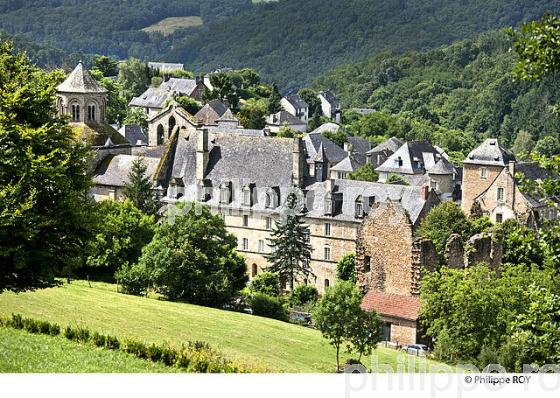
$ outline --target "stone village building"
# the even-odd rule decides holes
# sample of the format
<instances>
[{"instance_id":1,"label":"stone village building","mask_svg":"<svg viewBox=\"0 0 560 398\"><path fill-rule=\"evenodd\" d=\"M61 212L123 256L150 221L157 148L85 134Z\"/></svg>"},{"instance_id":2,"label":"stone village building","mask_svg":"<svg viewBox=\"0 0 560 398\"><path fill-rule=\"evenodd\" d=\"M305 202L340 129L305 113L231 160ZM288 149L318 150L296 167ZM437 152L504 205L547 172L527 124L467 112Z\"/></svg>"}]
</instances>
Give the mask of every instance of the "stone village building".
<instances>
[{"instance_id":1,"label":"stone village building","mask_svg":"<svg viewBox=\"0 0 560 398\"><path fill-rule=\"evenodd\" d=\"M251 279L267 267L266 254L270 251L267 242L274 224L282 215L284 202L288 194L295 191L303 197L306 210L305 221L309 226L309 240L313 249L310 267L316 277L300 282L314 284L321 293L335 281L336 264L346 253L355 253L360 286L365 294L363 308L377 310L385 322L386 339L402 345L417 341L418 297L422 268L432 269L437 263L433 242L414 237L414 231L424 217L441 199L431 185L402 185L353 181L339 178L330 170L354 154L337 146L318 133L295 139L269 137L263 130L243 129L231 111L216 105L197 118L172 103L149 119L148 146L142 147L113 143L111 137L100 133L96 137L96 157L92 165L95 185L91 193L97 200L108 199L120 200L133 158L144 158L159 195L167 202L190 201L209 206L214 213L221 214L229 231L238 237L238 250L245 257ZM468 210L474 201L480 202L484 212L497 215L506 205L520 220L527 207L544 211L519 191L510 166L513 157L496 143L488 140L468 156L463 177L463 208ZM103 126L107 92L103 91L80 63L59 88L57 103L60 114L70 115L71 123ZM466 253L459 236L452 236L447 243L445 261L450 266L461 268L484 261L496 268L501 261L501 246L488 235L471 237ZM405 146L413 161L421 155L424 169L449 172L449 167L437 150L415 155L411 148L392 139L378 151L388 161ZM356 140L354 144L365 162L371 147ZM504 203L494 203L491 198L498 197L499 188L503 188ZM213 120L211 126L203 126L205 117ZM532 178L541 175L533 168ZM530 167L518 165L526 170Z\"/></svg>"}]
</instances>

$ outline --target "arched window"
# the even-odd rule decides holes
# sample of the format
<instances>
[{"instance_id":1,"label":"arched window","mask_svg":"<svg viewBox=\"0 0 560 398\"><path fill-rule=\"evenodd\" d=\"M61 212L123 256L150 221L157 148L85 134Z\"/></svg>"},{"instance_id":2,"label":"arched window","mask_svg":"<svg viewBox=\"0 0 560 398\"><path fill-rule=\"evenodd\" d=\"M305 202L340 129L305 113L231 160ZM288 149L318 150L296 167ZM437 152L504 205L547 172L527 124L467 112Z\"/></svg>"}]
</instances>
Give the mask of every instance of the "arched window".
<instances>
[{"instance_id":1,"label":"arched window","mask_svg":"<svg viewBox=\"0 0 560 398\"><path fill-rule=\"evenodd\" d=\"M224 204L228 204L231 203L231 191L230 184L223 183L220 187L220 203Z\"/></svg>"},{"instance_id":2,"label":"arched window","mask_svg":"<svg viewBox=\"0 0 560 398\"><path fill-rule=\"evenodd\" d=\"M327 192L326 196L325 194L324 210L324 214L327 215L332 215L333 213L333 201L332 194L331 192Z\"/></svg>"},{"instance_id":3,"label":"arched window","mask_svg":"<svg viewBox=\"0 0 560 398\"><path fill-rule=\"evenodd\" d=\"M329 279L325 279L324 282L324 287L326 291L330 286L330 282Z\"/></svg>"},{"instance_id":4,"label":"arched window","mask_svg":"<svg viewBox=\"0 0 560 398\"><path fill-rule=\"evenodd\" d=\"M257 276L258 272L258 269L257 264L252 264L252 277L253 277Z\"/></svg>"},{"instance_id":5,"label":"arched window","mask_svg":"<svg viewBox=\"0 0 560 398\"><path fill-rule=\"evenodd\" d=\"M80 106L77 104L73 104L71 107L72 117L72 121L74 122L78 122L80 119Z\"/></svg>"},{"instance_id":6,"label":"arched window","mask_svg":"<svg viewBox=\"0 0 560 398\"><path fill-rule=\"evenodd\" d=\"M96 106L94 105L88 105L87 111L88 113L88 121L95 121L96 119Z\"/></svg>"},{"instance_id":7,"label":"arched window","mask_svg":"<svg viewBox=\"0 0 560 398\"><path fill-rule=\"evenodd\" d=\"M169 126L168 137L170 137L176 124L176 121L174 117L172 115L169 119L168 124Z\"/></svg>"},{"instance_id":8,"label":"arched window","mask_svg":"<svg viewBox=\"0 0 560 398\"><path fill-rule=\"evenodd\" d=\"M165 137L164 132L164 128L160 123L157 127L157 145L161 145L164 143Z\"/></svg>"},{"instance_id":9,"label":"arched window","mask_svg":"<svg viewBox=\"0 0 560 398\"><path fill-rule=\"evenodd\" d=\"M363 197L359 195L355 202L355 217L358 218L363 218L364 216L364 204Z\"/></svg>"}]
</instances>

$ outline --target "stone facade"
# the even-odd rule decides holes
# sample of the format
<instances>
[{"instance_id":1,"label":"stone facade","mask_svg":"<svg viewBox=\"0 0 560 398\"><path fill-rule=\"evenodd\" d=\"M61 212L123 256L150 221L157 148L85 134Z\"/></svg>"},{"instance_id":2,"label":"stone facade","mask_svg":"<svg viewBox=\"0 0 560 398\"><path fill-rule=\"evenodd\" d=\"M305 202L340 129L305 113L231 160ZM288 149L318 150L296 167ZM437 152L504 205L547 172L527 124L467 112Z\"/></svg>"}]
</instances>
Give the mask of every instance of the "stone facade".
<instances>
[{"instance_id":1,"label":"stone facade","mask_svg":"<svg viewBox=\"0 0 560 398\"><path fill-rule=\"evenodd\" d=\"M462 194L462 198L461 207L465 214L469 215L473 204L477 197L489 188L498 175L502 172L503 168L502 166L497 166L468 164L464 164L463 171Z\"/></svg>"},{"instance_id":2,"label":"stone facade","mask_svg":"<svg viewBox=\"0 0 560 398\"><path fill-rule=\"evenodd\" d=\"M464 254L464 246L463 241L461 236L457 234L452 234L449 238L446 243L444 257L446 263L448 267L460 269L464 268L465 263Z\"/></svg>"},{"instance_id":3,"label":"stone facade","mask_svg":"<svg viewBox=\"0 0 560 398\"><path fill-rule=\"evenodd\" d=\"M196 132L197 127L199 127L198 121L175 103L171 103L166 109L154 116L149 120L148 135L148 146L157 146L165 144L170 140L173 130L176 126L190 132Z\"/></svg>"}]
</instances>

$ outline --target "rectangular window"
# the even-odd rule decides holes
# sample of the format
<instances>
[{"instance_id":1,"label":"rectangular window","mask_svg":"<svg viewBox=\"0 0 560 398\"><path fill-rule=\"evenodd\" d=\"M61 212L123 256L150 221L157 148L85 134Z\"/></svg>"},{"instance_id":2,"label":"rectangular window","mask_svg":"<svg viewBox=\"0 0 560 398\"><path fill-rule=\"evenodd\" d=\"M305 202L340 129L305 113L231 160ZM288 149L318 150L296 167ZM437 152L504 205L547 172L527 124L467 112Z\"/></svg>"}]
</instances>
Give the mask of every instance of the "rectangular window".
<instances>
[{"instance_id":1,"label":"rectangular window","mask_svg":"<svg viewBox=\"0 0 560 398\"><path fill-rule=\"evenodd\" d=\"M271 217L267 217L266 220L266 229L268 230L272 230L272 219Z\"/></svg>"},{"instance_id":2,"label":"rectangular window","mask_svg":"<svg viewBox=\"0 0 560 398\"><path fill-rule=\"evenodd\" d=\"M248 251L249 249L249 242L247 238L243 238L242 245L242 247L244 251Z\"/></svg>"},{"instance_id":3,"label":"rectangular window","mask_svg":"<svg viewBox=\"0 0 560 398\"><path fill-rule=\"evenodd\" d=\"M438 189L438 182L436 181L431 181L431 187L432 189L437 191Z\"/></svg>"},{"instance_id":4,"label":"rectangular window","mask_svg":"<svg viewBox=\"0 0 560 398\"><path fill-rule=\"evenodd\" d=\"M111 200L116 200L116 190L114 189L109 189L108 194L108 195Z\"/></svg>"},{"instance_id":5,"label":"rectangular window","mask_svg":"<svg viewBox=\"0 0 560 398\"><path fill-rule=\"evenodd\" d=\"M261 254L262 253L265 251L264 246L265 243L264 240L259 240L258 243L258 250Z\"/></svg>"},{"instance_id":6,"label":"rectangular window","mask_svg":"<svg viewBox=\"0 0 560 398\"><path fill-rule=\"evenodd\" d=\"M480 170L480 178L482 179L486 179L487 177L487 168L483 167Z\"/></svg>"},{"instance_id":7,"label":"rectangular window","mask_svg":"<svg viewBox=\"0 0 560 398\"><path fill-rule=\"evenodd\" d=\"M365 256L364 261L364 272L370 272L371 268L371 257L369 256Z\"/></svg>"},{"instance_id":8,"label":"rectangular window","mask_svg":"<svg viewBox=\"0 0 560 398\"><path fill-rule=\"evenodd\" d=\"M355 205L355 209L356 217L358 218L362 218L364 215L363 205L361 202L357 202Z\"/></svg>"},{"instance_id":9,"label":"rectangular window","mask_svg":"<svg viewBox=\"0 0 560 398\"><path fill-rule=\"evenodd\" d=\"M331 224L329 223L325 223L325 236L330 236L331 234Z\"/></svg>"},{"instance_id":10,"label":"rectangular window","mask_svg":"<svg viewBox=\"0 0 560 398\"><path fill-rule=\"evenodd\" d=\"M250 189L246 188L243 192L243 204L246 206L250 206L251 204L251 193Z\"/></svg>"},{"instance_id":11,"label":"rectangular window","mask_svg":"<svg viewBox=\"0 0 560 398\"><path fill-rule=\"evenodd\" d=\"M497 187L497 200L499 201L503 201L504 199L504 188L499 187L498 189Z\"/></svg>"},{"instance_id":12,"label":"rectangular window","mask_svg":"<svg viewBox=\"0 0 560 398\"><path fill-rule=\"evenodd\" d=\"M330 247L324 247L324 260L331 260L331 251Z\"/></svg>"},{"instance_id":13,"label":"rectangular window","mask_svg":"<svg viewBox=\"0 0 560 398\"><path fill-rule=\"evenodd\" d=\"M249 225L249 216L247 215L243 215L243 225L244 227L248 227Z\"/></svg>"},{"instance_id":14,"label":"rectangular window","mask_svg":"<svg viewBox=\"0 0 560 398\"><path fill-rule=\"evenodd\" d=\"M496 223L502 223L503 221L503 215L501 213L497 213L499 214L496 214Z\"/></svg>"}]
</instances>

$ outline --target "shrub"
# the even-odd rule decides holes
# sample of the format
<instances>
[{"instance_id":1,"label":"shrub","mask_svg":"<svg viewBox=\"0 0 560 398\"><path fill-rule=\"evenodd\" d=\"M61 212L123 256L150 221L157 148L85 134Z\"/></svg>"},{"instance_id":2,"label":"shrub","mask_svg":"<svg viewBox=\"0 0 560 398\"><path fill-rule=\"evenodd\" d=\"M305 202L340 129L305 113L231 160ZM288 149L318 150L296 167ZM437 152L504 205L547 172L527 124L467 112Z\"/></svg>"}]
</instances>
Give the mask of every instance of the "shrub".
<instances>
[{"instance_id":1,"label":"shrub","mask_svg":"<svg viewBox=\"0 0 560 398\"><path fill-rule=\"evenodd\" d=\"M61 330L59 325L55 324L50 324L49 329L48 335L55 336L60 334L60 330Z\"/></svg>"},{"instance_id":2,"label":"shrub","mask_svg":"<svg viewBox=\"0 0 560 398\"><path fill-rule=\"evenodd\" d=\"M149 281L149 276L145 267L138 264L124 266L115 273L115 279L121 284L123 293L134 295L141 295L146 292Z\"/></svg>"},{"instance_id":3,"label":"shrub","mask_svg":"<svg viewBox=\"0 0 560 398\"><path fill-rule=\"evenodd\" d=\"M90 335L89 330L84 328L78 328L76 331L76 341L80 342L84 342L84 343L89 341Z\"/></svg>"},{"instance_id":4,"label":"shrub","mask_svg":"<svg viewBox=\"0 0 560 398\"><path fill-rule=\"evenodd\" d=\"M280 281L278 273L267 272L263 272L254 277L251 282L249 286L250 291L254 293L260 293L265 295L277 297L281 295L281 288Z\"/></svg>"},{"instance_id":5,"label":"shrub","mask_svg":"<svg viewBox=\"0 0 560 398\"><path fill-rule=\"evenodd\" d=\"M76 332L74 329L68 326L65 330L64 333L64 337L65 337L70 340L75 340Z\"/></svg>"},{"instance_id":6,"label":"shrub","mask_svg":"<svg viewBox=\"0 0 560 398\"><path fill-rule=\"evenodd\" d=\"M161 358L162 358L163 352L162 348L153 344L147 349L147 358L153 362L160 362Z\"/></svg>"},{"instance_id":7,"label":"shrub","mask_svg":"<svg viewBox=\"0 0 560 398\"><path fill-rule=\"evenodd\" d=\"M131 340L125 340L123 343L123 350L128 353L132 354L142 359L147 359L148 357L148 349L143 343Z\"/></svg>"},{"instance_id":8,"label":"shrub","mask_svg":"<svg viewBox=\"0 0 560 398\"><path fill-rule=\"evenodd\" d=\"M298 285L292 292L290 296L290 302L292 306L301 306L305 305L309 303L313 303L317 301L319 295L317 290L314 286L308 285Z\"/></svg>"},{"instance_id":9,"label":"shrub","mask_svg":"<svg viewBox=\"0 0 560 398\"><path fill-rule=\"evenodd\" d=\"M92 337L93 343L98 347L105 347L106 345L106 337L96 332L95 332Z\"/></svg>"},{"instance_id":10,"label":"shrub","mask_svg":"<svg viewBox=\"0 0 560 398\"><path fill-rule=\"evenodd\" d=\"M24 325L23 324L23 319L21 315L17 314L12 314L12 317L8 324L15 329L23 329Z\"/></svg>"},{"instance_id":11,"label":"shrub","mask_svg":"<svg viewBox=\"0 0 560 398\"><path fill-rule=\"evenodd\" d=\"M250 299L250 305L254 315L260 316L286 321L288 320L288 312L284 300L280 297L274 297L258 293L253 295Z\"/></svg>"},{"instance_id":12,"label":"shrub","mask_svg":"<svg viewBox=\"0 0 560 398\"><path fill-rule=\"evenodd\" d=\"M108 335L105 338L105 346L107 349L111 349L115 350L120 348L120 344L119 340L116 337Z\"/></svg>"},{"instance_id":13,"label":"shrub","mask_svg":"<svg viewBox=\"0 0 560 398\"><path fill-rule=\"evenodd\" d=\"M22 322L23 322L23 328L27 331L31 333L40 333L40 330L38 321L32 320L34 319L24 318Z\"/></svg>"}]
</instances>

